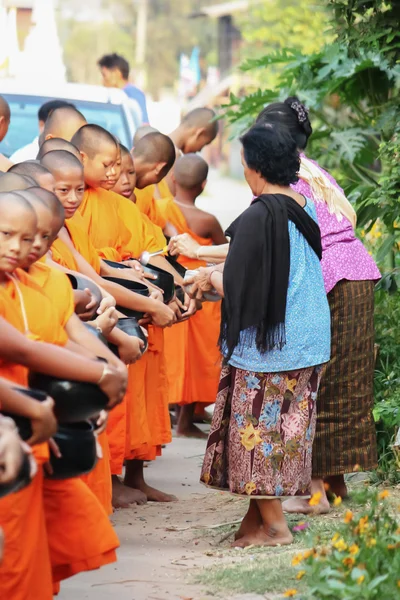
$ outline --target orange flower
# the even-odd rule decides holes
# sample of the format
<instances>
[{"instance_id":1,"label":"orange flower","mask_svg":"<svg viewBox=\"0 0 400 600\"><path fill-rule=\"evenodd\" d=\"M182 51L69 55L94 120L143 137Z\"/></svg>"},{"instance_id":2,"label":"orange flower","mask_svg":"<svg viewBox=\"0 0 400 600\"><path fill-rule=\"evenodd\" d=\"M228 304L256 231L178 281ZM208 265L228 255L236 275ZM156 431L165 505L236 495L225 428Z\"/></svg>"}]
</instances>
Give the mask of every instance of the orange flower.
<instances>
[{"instance_id":1,"label":"orange flower","mask_svg":"<svg viewBox=\"0 0 400 600\"><path fill-rule=\"evenodd\" d=\"M298 554L292 558L292 566L297 566L302 562L304 558L302 554Z\"/></svg>"},{"instance_id":2,"label":"orange flower","mask_svg":"<svg viewBox=\"0 0 400 600\"><path fill-rule=\"evenodd\" d=\"M316 492L318 493L313 494L309 501L309 505L312 506L316 506L318 505L320 501L322 496L321 492Z\"/></svg>"},{"instance_id":3,"label":"orange flower","mask_svg":"<svg viewBox=\"0 0 400 600\"><path fill-rule=\"evenodd\" d=\"M286 598L293 597L297 595L297 589L292 588L294 589L289 589L285 592L283 596Z\"/></svg>"},{"instance_id":4,"label":"orange flower","mask_svg":"<svg viewBox=\"0 0 400 600\"><path fill-rule=\"evenodd\" d=\"M384 491L380 492L378 498L381 500L388 498L390 495L389 491L387 490L382 490Z\"/></svg>"},{"instance_id":5,"label":"orange flower","mask_svg":"<svg viewBox=\"0 0 400 600\"><path fill-rule=\"evenodd\" d=\"M353 567L355 563L355 558L351 557L347 557L342 560L342 561L344 565L349 567Z\"/></svg>"},{"instance_id":6,"label":"orange flower","mask_svg":"<svg viewBox=\"0 0 400 600\"><path fill-rule=\"evenodd\" d=\"M296 576L296 579L299 580L303 578L306 572L307 571L302 570L298 572Z\"/></svg>"},{"instance_id":7,"label":"orange flower","mask_svg":"<svg viewBox=\"0 0 400 600\"><path fill-rule=\"evenodd\" d=\"M348 510L345 514L344 523L348 524L349 523L353 520L353 512Z\"/></svg>"},{"instance_id":8,"label":"orange flower","mask_svg":"<svg viewBox=\"0 0 400 600\"><path fill-rule=\"evenodd\" d=\"M358 554L359 550L359 546L356 544L354 544L350 546L349 549L350 554L354 555Z\"/></svg>"},{"instance_id":9,"label":"orange flower","mask_svg":"<svg viewBox=\"0 0 400 600\"><path fill-rule=\"evenodd\" d=\"M334 506L340 506L342 502L342 498L339 496L337 496L334 501L334 503L333 501Z\"/></svg>"}]
</instances>

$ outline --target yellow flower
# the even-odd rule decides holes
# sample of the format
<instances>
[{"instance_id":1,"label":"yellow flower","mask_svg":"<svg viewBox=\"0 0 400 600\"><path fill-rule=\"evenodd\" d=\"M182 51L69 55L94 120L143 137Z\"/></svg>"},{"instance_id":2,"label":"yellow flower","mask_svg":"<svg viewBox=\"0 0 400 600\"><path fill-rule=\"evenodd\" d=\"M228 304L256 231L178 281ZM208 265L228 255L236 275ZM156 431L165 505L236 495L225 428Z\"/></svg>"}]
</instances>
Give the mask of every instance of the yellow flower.
<instances>
[{"instance_id":1,"label":"yellow flower","mask_svg":"<svg viewBox=\"0 0 400 600\"><path fill-rule=\"evenodd\" d=\"M355 558L351 557L347 557L343 559L342 562L345 566L352 567L354 566L355 562Z\"/></svg>"},{"instance_id":2,"label":"yellow flower","mask_svg":"<svg viewBox=\"0 0 400 600\"><path fill-rule=\"evenodd\" d=\"M315 555L315 553L314 549L307 549L303 554L303 560L305 560L314 555Z\"/></svg>"},{"instance_id":3,"label":"yellow flower","mask_svg":"<svg viewBox=\"0 0 400 600\"><path fill-rule=\"evenodd\" d=\"M298 572L296 576L296 579L299 580L303 578L306 572L307 571L302 570Z\"/></svg>"},{"instance_id":4,"label":"yellow flower","mask_svg":"<svg viewBox=\"0 0 400 600\"><path fill-rule=\"evenodd\" d=\"M297 595L297 589L292 588L294 589L289 589L285 592L283 596L286 598L293 597Z\"/></svg>"},{"instance_id":5,"label":"yellow flower","mask_svg":"<svg viewBox=\"0 0 400 600\"><path fill-rule=\"evenodd\" d=\"M375 546L376 544L377 543L375 538L370 538L367 542L366 544L368 548L371 548Z\"/></svg>"},{"instance_id":6,"label":"yellow flower","mask_svg":"<svg viewBox=\"0 0 400 600\"><path fill-rule=\"evenodd\" d=\"M359 576L357 580L357 584L361 585L365 579L365 575L360 575L362 576Z\"/></svg>"},{"instance_id":7,"label":"yellow flower","mask_svg":"<svg viewBox=\"0 0 400 600\"><path fill-rule=\"evenodd\" d=\"M368 516L366 516L360 518L358 526L359 533L363 534L368 528Z\"/></svg>"},{"instance_id":8,"label":"yellow flower","mask_svg":"<svg viewBox=\"0 0 400 600\"><path fill-rule=\"evenodd\" d=\"M343 538L340 538L334 545L335 549L336 549L340 552L344 551L347 549L347 545L344 541Z\"/></svg>"},{"instance_id":9,"label":"yellow flower","mask_svg":"<svg viewBox=\"0 0 400 600\"><path fill-rule=\"evenodd\" d=\"M295 389L297 381L294 377L294 379L288 379L290 378L286 376L285 382L286 384L287 389L289 389L293 394Z\"/></svg>"},{"instance_id":10,"label":"yellow flower","mask_svg":"<svg viewBox=\"0 0 400 600\"><path fill-rule=\"evenodd\" d=\"M397 581L397 585L400 589L400 580Z\"/></svg>"},{"instance_id":11,"label":"yellow flower","mask_svg":"<svg viewBox=\"0 0 400 600\"><path fill-rule=\"evenodd\" d=\"M339 496L337 496L334 501L334 506L340 506L342 502L342 498Z\"/></svg>"},{"instance_id":12,"label":"yellow flower","mask_svg":"<svg viewBox=\"0 0 400 600\"><path fill-rule=\"evenodd\" d=\"M256 484L253 482L247 482L245 486L245 490L246 494L250 495L252 492L256 490Z\"/></svg>"},{"instance_id":13,"label":"yellow flower","mask_svg":"<svg viewBox=\"0 0 400 600\"><path fill-rule=\"evenodd\" d=\"M356 544L354 544L350 546L349 549L350 554L355 555L359 552L359 546Z\"/></svg>"},{"instance_id":14,"label":"yellow flower","mask_svg":"<svg viewBox=\"0 0 400 600\"><path fill-rule=\"evenodd\" d=\"M389 491L387 490L382 490L384 491L380 492L378 498L381 500L388 498L390 495Z\"/></svg>"},{"instance_id":15,"label":"yellow flower","mask_svg":"<svg viewBox=\"0 0 400 600\"><path fill-rule=\"evenodd\" d=\"M312 506L316 506L318 505L320 501L322 496L321 492L316 492L318 493L313 494L310 500L309 501L309 505Z\"/></svg>"},{"instance_id":16,"label":"yellow flower","mask_svg":"<svg viewBox=\"0 0 400 600\"><path fill-rule=\"evenodd\" d=\"M303 560L303 556L302 554L298 554L292 558L292 566L298 566Z\"/></svg>"},{"instance_id":17,"label":"yellow flower","mask_svg":"<svg viewBox=\"0 0 400 600\"><path fill-rule=\"evenodd\" d=\"M349 523L353 520L353 512L348 510L345 514L344 523L348 524Z\"/></svg>"},{"instance_id":18,"label":"yellow flower","mask_svg":"<svg viewBox=\"0 0 400 600\"><path fill-rule=\"evenodd\" d=\"M256 445L260 444L262 441L258 430L255 429L252 423L249 423L244 430L240 430L241 440L242 445L244 446L247 451L252 451Z\"/></svg>"},{"instance_id":19,"label":"yellow flower","mask_svg":"<svg viewBox=\"0 0 400 600\"><path fill-rule=\"evenodd\" d=\"M335 533L331 541L333 542L331 543L335 543L340 537L339 533Z\"/></svg>"}]
</instances>

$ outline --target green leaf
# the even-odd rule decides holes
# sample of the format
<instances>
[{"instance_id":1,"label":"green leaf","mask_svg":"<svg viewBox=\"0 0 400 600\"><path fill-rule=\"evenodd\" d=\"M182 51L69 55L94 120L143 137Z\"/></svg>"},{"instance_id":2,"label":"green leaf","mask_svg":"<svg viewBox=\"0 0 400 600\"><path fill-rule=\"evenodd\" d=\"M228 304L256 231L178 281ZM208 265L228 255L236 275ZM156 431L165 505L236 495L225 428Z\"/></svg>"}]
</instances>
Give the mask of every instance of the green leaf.
<instances>
[{"instance_id":1,"label":"green leaf","mask_svg":"<svg viewBox=\"0 0 400 600\"><path fill-rule=\"evenodd\" d=\"M377 253L376 258L377 262L379 263L383 261L388 254L392 249L396 240L396 237L393 233L392 235L388 235L384 240Z\"/></svg>"},{"instance_id":2,"label":"green leaf","mask_svg":"<svg viewBox=\"0 0 400 600\"><path fill-rule=\"evenodd\" d=\"M335 131L331 133L331 137L332 141L331 150L337 150L340 159L345 159L350 162L353 162L358 154L364 147L366 143L366 134L361 128L353 128L340 131Z\"/></svg>"}]
</instances>

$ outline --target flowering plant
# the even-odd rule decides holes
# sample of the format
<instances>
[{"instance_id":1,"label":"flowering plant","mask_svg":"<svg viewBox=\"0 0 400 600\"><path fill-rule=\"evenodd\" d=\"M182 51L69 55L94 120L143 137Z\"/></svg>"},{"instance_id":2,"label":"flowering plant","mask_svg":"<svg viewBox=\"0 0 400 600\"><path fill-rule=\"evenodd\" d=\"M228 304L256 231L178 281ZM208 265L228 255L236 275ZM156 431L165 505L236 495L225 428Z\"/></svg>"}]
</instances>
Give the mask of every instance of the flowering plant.
<instances>
[{"instance_id":1,"label":"flowering plant","mask_svg":"<svg viewBox=\"0 0 400 600\"><path fill-rule=\"evenodd\" d=\"M316 546L294 557L292 564L298 568L297 579L304 579L307 589L294 595L291 589L292 597L304 600L369 600L381 598L393 599L400 598L400 530L387 489L380 492L364 490L357 495L363 510L357 515L348 509L345 513L343 521L328 544L319 547L320 540L314 540Z\"/></svg>"}]
</instances>

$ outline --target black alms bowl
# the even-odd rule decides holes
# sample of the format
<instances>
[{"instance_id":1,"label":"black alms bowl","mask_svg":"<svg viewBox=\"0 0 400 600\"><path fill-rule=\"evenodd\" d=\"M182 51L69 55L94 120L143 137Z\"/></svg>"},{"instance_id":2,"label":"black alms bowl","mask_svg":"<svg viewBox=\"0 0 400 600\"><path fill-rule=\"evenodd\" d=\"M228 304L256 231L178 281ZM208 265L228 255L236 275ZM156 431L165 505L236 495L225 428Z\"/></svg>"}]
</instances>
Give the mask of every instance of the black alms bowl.
<instances>
[{"instance_id":1,"label":"black alms bowl","mask_svg":"<svg viewBox=\"0 0 400 600\"><path fill-rule=\"evenodd\" d=\"M98 386L94 384L69 380L64 380L38 373L30 373L29 378L29 384L31 387L42 391L53 398L55 403L54 412L57 419L60 423L74 423L85 420L98 415L101 410L105 409L108 403L108 397Z\"/></svg>"},{"instance_id":2,"label":"black alms bowl","mask_svg":"<svg viewBox=\"0 0 400 600\"><path fill-rule=\"evenodd\" d=\"M96 301L96 305L93 309L93 312L95 312L99 306L102 300L102 293L99 287L91 280L84 277L75 276L75 275L67 273L67 275L70 281L71 285L74 290L82 290L89 289L92 295Z\"/></svg>"},{"instance_id":3,"label":"black alms bowl","mask_svg":"<svg viewBox=\"0 0 400 600\"><path fill-rule=\"evenodd\" d=\"M142 352L143 354L148 346L148 342L147 338L142 329L135 318L120 318L117 323L116 327L128 335L140 338L144 342L144 346ZM118 346L109 343L109 347L112 352L118 356Z\"/></svg>"},{"instance_id":4,"label":"black alms bowl","mask_svg":"<svg viewBox=\"0 0 400 600\"><path fill-rule=\"evenodd\" d=\"M66 424L60 425L56 433L53 438L57 444L62 456L58 458L51 452L50 463L54 474L46 475L52 479L63 479L77 477L89 473L95 466L97 461L96 446L96 439L94 433L94 426L90 423L85 421L83 422Z\"/></svg>"},{"instance_id":5,"label":"black alms bowl","mask_svg":"<svg viewBox=\"0 0 400 600\"><path fill-rule=\"evenodd\" d=\"M18 415L4 411L2 411L2 415L12 418L16 424L20 436L23 441L28 440L32 435L31 422L29 418ZM26 395L35 400L42 402L47 398L47 394L42 391L15 387L14 389L19 392Z\"/></svg>"},{"instance_id":6,"label":"black alms bowl","mask_svg":"<svg viewBox=\"0 0 400 600\"><path fill-rule=\"evenodd\" d=\"M29 456L26 454L24 454L22 464L19 472L16 478L12 481L8 483L0 484L0 498L4 497L7 495L18 492L26 487L30 484L31 480L31 468Z\"/></svg>"},{"instance_id":7,"label":"black alms bowl","mask_svg":"<svg viewBox=\"0 0 400 600\"><path fill-rule=\"evenodd\" d=\"M167 304L173 299L175 291L174 282L174 278L172 274L158 267L152 265L148 265L143 267L145 273L155 276L155 278L148 281L164 291L163 297L163 301Z\"/></svg>"},{"instance_id":8,"label":"black alms bowl","mask_svg":"<svg viewBox=\"0 0 400 600\"><path fill-rule=\"evenodd\" d=\"M129 280L111 277L104 277L104 279L120 285L131 291L135 292L145 297L149 297L149 291L148 287L140 283ZM116 306L117 310L121 312L128 317L133 317L139 320L143 317L144 313L137 311L121 306Z\"/></svg>"}]
</instances>

